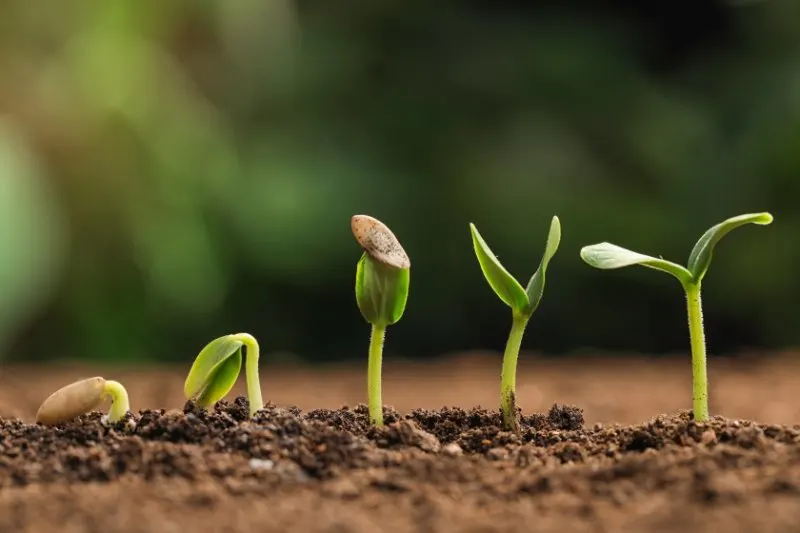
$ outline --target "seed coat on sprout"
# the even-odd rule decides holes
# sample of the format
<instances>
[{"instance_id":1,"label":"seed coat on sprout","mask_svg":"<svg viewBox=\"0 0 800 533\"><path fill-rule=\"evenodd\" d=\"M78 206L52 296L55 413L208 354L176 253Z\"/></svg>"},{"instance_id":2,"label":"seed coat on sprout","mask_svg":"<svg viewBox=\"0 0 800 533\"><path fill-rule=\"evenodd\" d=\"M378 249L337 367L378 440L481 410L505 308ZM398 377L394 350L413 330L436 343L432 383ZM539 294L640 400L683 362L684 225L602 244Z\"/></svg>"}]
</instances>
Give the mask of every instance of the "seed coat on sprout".
<instances>
[{"instance_id":1,"label":"seed coat on sprout","mask_svg":"<svg viewBox=\"0 0 800 533\"><path fill-rule=\"evenodd\" d=\"M370 339L367 377L368 385L368 403L371 423L376 426L383 426L383 410L381 384L382 357L386 328L395 323L403 316L407 300L410 280L410 260L404 249L392 231L380 221L368 215L354 215L351 219L351 230L356 240L364 251L357 265L355 290L358 307L365 320L372 325Z\"/></svg>"},{"instance_id":2,"label":"seed coat on sprout","mask_svg":"<svg viewBox=\"0 0 800 533\"><path fill-rule=\"evenodd\" d=\"M351 219L351 229L357 241L361 246L374 260L399 269L410 269L410 259L394 234L387 226L377 219L368 215L354 215Z\"/></svg>"}]
</instances>

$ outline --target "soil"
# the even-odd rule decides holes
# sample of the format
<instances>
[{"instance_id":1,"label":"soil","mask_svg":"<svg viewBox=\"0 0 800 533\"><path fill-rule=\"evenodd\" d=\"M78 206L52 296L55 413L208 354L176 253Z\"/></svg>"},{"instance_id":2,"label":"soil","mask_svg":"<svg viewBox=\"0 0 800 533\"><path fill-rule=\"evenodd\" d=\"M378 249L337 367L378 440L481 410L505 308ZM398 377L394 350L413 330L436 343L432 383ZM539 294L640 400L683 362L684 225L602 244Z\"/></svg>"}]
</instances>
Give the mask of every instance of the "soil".
<instances>
[{"instance_id":1,"label":"soil","mask_svg":"<svg viewBox=\"0 0 800 533\"><path fill-rule=\"evenodd\" d=\"M728 414L700 424L678 406L690 400L687 360L582 358L558 362L535 359L520 368L518 394L522 409L520 434L501 431L498 409L488 408L499 386L495 357L475 355L430 364L386 363L385 400L397 392L398 408L385 408L385 428L369 427L366 406L349 401L363 382L363 368L307 369L263 368L264 397L279 398L282 392L303 400L304 408L271 403L249 420L247 399L233 396L207 412L181 400L182 369L137 370L69 368L5 368L0 382L0 532L182 532L191 530L359 533L366 532L578 532L797 531L800 514L800 425L793 395L798 362L790 358L711 361L712 410ZM105 426L99 411L53 428L31 424L38 403L59 386L94 373L126 384L135 408L125 421ZM432 407L446 393L462 408ZM732 414L738 412L761 415L758 423Z\"/></svg>"}]
</instances>

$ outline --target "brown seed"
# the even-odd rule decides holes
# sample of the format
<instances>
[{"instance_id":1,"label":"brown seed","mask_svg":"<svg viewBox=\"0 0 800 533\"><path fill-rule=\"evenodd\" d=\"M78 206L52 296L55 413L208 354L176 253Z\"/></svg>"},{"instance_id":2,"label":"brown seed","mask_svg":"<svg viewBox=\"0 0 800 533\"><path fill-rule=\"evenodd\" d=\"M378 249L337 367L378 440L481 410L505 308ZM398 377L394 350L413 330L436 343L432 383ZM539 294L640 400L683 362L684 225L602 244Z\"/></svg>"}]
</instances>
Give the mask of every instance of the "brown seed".
<instances>
[{"instance_id":1,"label":"brown seed","mask_svg":"<svg viewBox=\"0 0 800 533\"><path fill-rule=\"evenodd\" d=\"M88 412L99 406L104 401L104 393L105 379L101 377L94 377L75 382L60 389L49 396L41 405L36 416L36 421L45 425L54 425L71 419Z\"/></svg>"},{"instance_id":2,"label":"brown seed","mask_svg":"<svg viewBox=\"0 0 800 533\"><path fill-rule=\"evenodd\" d=\"M355 238L361 246L373 259L396 268L405 269L410 268L410 260L405 251L391 230L379 220L367 215L354 215L351 220L351 229Z\"/></svg>"}]
</instances>

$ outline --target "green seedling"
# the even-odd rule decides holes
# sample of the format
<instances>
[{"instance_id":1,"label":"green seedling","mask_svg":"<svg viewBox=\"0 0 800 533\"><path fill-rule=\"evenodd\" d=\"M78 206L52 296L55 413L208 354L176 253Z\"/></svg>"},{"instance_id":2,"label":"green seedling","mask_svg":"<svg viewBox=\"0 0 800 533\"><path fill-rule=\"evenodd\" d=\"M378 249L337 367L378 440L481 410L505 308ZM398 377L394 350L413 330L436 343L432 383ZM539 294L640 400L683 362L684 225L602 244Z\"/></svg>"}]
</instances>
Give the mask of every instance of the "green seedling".
<instances>
[{"instance_id":1,"label":"green seedling","mask_svg":"<svg viewBox=\"0 0 800 533\"><path fill-rule=\"evenodd\" d=\"M382 357L386 328L400 320L405 310L408 295L410 278L410 260L400 243L390 229L375 218L365 215L354 215L351 220L351 229L355 238L364 251L357 265L355 289L356 299L361 314L372 327L369 347L368 370L368 403L370 420L372 424L379 427L383 426L383 410L381 386Z\"/></svg>"},{"instance_id":2,"label":"green seedling","mask_svg":"<svg viewBox=\"0 0 800 533\"><path fill-rule=\"evenodd\" d=\"M222 336L208 343L195 359L185 382L184 391L187 399L194 400L199 407L208 408L225 397L233 387L241 369L243 347L247 349L246 378L246 386L251 417L263 407L259 375L259 345L252 335L245 333L240 333Z\"/></svg>"},{"instance_id":3,"label":"green seedling","mask_svg":"<svg viewBox=\"0 0 800 533\"><path fill-rule=\"evenodd\" d=\"M474 224L470 223L470 227L475 253L485 278L498 297L512 309L512 325L504 354L501 378L501 410L504 430L519 432L519 424L516 400L516 374L517 362L523 336L530 318L539 305L542 298L545 284L546 271L550 261L557 251L561 237L561 228L559 218L554 216L551 222L543 256L538 268L531 278L525 288L504 268L481 236Z\"/></svg>"},{"instance_id":4,"label":"green seedling","mask_svg":"<svg viewBox=\"0 0 800 533\"><path fill-rule=\"evenodd\" d=\"M703 323L701 297L701 283L709 267L715 246L726 234L739 227L747 224L768 225L774 219L769 212L746 214L730 218L708 229L696 243L689 256L687 267L662 259L640 254L607 242L587 246L581 249L580 255L587 264L600 269L615 269L632 265L639 265L668 273L679 280L686 294L688 321L692 359L693 383L693 417L700 422L709 419L708 398L708 385L706 355L706 344Z\"/></svg>"},{"instance_id":5,"label":"green seedling","mask_svg":"<svg viewBox=\"0 0 800 533\"><path fill-rule=\"evenodd\" d=\"M110 423L115 423L121 421L130 408L129 399L126 389L117 381L106 380L101 377L94 377L78 381L61 388L52 394L43 402L38 411L36 417L37 422L46 425L55 425L73 419L82 414L86 414L99 407L108 396L111 400L111 407L104 420Z\"/></svg>"}]
</instances>

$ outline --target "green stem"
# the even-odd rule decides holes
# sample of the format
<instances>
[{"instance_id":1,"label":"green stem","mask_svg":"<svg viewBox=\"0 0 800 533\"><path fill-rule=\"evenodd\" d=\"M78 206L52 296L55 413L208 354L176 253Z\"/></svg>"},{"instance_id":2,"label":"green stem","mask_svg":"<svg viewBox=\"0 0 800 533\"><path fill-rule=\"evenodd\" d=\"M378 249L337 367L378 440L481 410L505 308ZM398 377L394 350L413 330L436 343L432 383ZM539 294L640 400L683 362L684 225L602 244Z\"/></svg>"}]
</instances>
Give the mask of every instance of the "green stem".
<instances>
[{"instance_id":1,"label":"green stem","mask_svg":"<svg viewBox=\"0 0 800 533\"><path fill-rule=\"evenodd\" d=\"M514 312L512 326L507 343L504 355L501 378L501 410L503 419L504 429L519 432L516 403L516 374L517 362L523 336L529 317Z\"/></svg>"},{"instance_id":2,"label":"green stem","mask_svg":"<svg viewBox=\"0 0 800 533\"><path fill-rule=\"evenodd\" d=\"M381 384L382 355L385 335L386 327L372 324L372 328L369 348L368 369L368 400L369 414L371 423L378 427L383 427L383 410Z\"/></svg>"},{"instance_id":3,"label":"green stem","mask_svg":"<svg viewBox=\"0 0 800 533\"><path fill-rule=\"evenodd\" d=\"M107 420L111 423L115 423L120 421L130 409L129 397L127 391L121 383L111 380L106 380L104 385L103 394L111 397L111 406L109 411Z\"/></svg>"},{"instance_id":4,"label":"green stem","mask_svg":"<svg viewBox=\"0 0 800 533\"><path fill-rule=\"evenodd\" d=\"M241 341L246 349L245 357L246 359L246 365L245 369L246 377L246 384L250 414L251 418L255 413L263 408L263 402L259 374L259 360L260 352L258 342L252 335L245 333L233 334L233 339Z\"/></svg>"},{"instance_id":5,"label":"green stem","mask_svg":"<svg viewBox=\"0 0 800 533\"><path fill-rule=\"evenodd\" d=\"M693 388L693 411L694 419L700 421L708 420L709 416L708 399L708 386L706 352L706 345L703 324L700 282L686 284L684 287L686 291L688 318L692 358Z\"/></svg>"}]
</instances>

